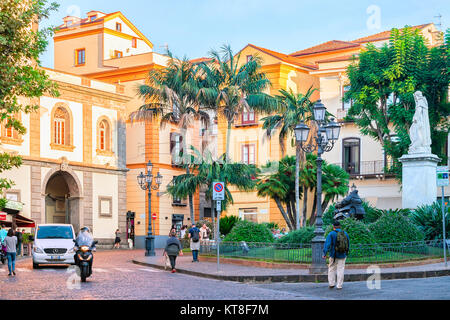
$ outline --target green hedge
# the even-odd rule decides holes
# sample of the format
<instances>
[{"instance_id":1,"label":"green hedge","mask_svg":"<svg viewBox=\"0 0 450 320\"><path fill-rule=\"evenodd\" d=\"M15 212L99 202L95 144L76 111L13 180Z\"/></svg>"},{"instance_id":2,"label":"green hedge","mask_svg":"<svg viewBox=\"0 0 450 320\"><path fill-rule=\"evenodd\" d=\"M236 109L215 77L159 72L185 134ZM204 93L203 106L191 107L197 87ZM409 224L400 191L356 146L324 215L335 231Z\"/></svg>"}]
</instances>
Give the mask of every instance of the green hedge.
<instances>
[{"instance_id":1,"label":"green hedge","mask_svg":"<svg viewBox=\"0 0 450 320\"><path fill-rule=\"evenodd\" d=\"M402 210L396 210L392 211L387 211L383 213L377 221L369 225L369 229L378 243L395 243L404 242L421 241L425 238L424 234L405 214Z\"/></svg>"},{"instance_id":2,"label":"green hedge","mask_svg":"<svg viewBox=\"0 0 450 320\"><path fill-rule=\"evenodd\" d=\"M299 244L310 243L311 241L314 237L314 229L316 229L312 226L307 226L290 232L286 235L277 240L278 243L286 243Z\"/></svg>"},{"instance_id":3,"label":"green hedge","mask_svg":"<svg viewBox=\"0 0 450 320\"><path fill-rule=\"evenodd\" d=\"M355 244L371 244L376 243L375 239L373 235L366 224L353 218L347 218L341 221L342 229L348 233L350 240L350 245ZM329 225L325 231L325 237L333 230L333 226Z\"/></svg>"},{"instance_id":4,"label":"green hedge","mask_svg":"<svg viewBox=\"0 0 450 320\"><path fill-rule=\"evenodd\" d=\"M228 241L237 242L241 241L252 242L275 242L271 231L266 227L268 226L244 220L242 221L238 221L235 225L231 231L224 239L224 241Z\"/></svg>"}]
</instances>

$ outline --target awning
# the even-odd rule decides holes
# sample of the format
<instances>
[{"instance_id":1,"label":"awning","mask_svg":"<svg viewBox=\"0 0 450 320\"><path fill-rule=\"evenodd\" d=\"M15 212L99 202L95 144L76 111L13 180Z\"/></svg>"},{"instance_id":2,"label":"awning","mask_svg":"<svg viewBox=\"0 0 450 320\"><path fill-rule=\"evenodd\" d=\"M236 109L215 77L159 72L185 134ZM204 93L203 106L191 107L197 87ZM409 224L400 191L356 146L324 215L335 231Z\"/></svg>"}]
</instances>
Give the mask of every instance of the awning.
<instances>
[{"instance_id":1,"label":"awning","mask_svg":"<svg viewBox=\"0 0 450 320\"><path fill-rule=\"evenodd\" d=\"M19 228L33 228L36 226L34 221L28 218L22 216L18 214L17 214L15 215L14 216L13 221L0 221L0 224L7 226L5 227L11 228L13 223L14 220L16 225Z\"/></svg>"}]
</instances>

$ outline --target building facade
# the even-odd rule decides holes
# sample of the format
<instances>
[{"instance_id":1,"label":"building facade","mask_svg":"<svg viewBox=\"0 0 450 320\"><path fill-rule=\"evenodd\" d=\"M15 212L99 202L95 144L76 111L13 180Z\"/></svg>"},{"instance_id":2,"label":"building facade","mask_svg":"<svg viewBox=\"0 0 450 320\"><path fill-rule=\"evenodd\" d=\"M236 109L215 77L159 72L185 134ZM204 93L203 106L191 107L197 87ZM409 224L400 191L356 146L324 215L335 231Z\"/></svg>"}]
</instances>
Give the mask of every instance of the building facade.
<instances>
[{"instance_id":1,"label":"building facade","mask_svg":"<svg viewBox=\"0 0 450 320\"><path fill-rule=\"evenodd\" d=\"M22 156L23 163L20 167L2 173L2 177L11 179L16 183L5 194L7 199L23 202L22 216L34 220L36 224L51 223L72 223L77 233L82 226L91 227L94 236L102 243L112 243L116 228L125 230L126 190L122 186L126 184L125 133L125 105L130 99L124 95L122 87L53 70L45 69L50 78L58 84L59 97L44 96L38 99L39 109L35 112L17 115L27 129L26 134L20 135L12 129L1 128L1 146L3 151Z\"/></svg>"},{"instance_id":2,"label":"building facade","mask_svg":"<svg viewBox=\"0 0 450 320\"><path fill-rule=\"evenodd\" d=\"M138 87L145 84L147 76L150 70L165 68L170 57L153 52L153 44L120 12L106 14L96 11L90 11L86 18L72 17L64 17L64 23L55 34L55 68L68 72L79 74L89 78L123 86L125 94L131 98L126 104L126 111L124 117L126 121L126 152L127 176L125 185L127 190L126 211L134 212L134 238L136 247L140 248L144 247L149 221L151 221L157 247L163 246L173 224L179 229L183 225L190 225L191 221L188 202L186 199L173 199L165 192L167 184L176 176L185 173L176 160L176 154L183 145L192 145L201 150L207 140L214 139L213 134L214 130L206 132L198 120L184 132L175 124L161 125L159 119L129 122L129 115L145 104L145 100L138 94ZM160 189L152 192L151 211L158 217L154 220L149 220L148 193L138 185L137 177L142 171L145 175L148 160L152 161L154 177L158 172L164 177ZM193 198L193 204L196 221L200 216L200 191ZM211 127L215 126L212 115Z\"/></svg>"}]
</instances>

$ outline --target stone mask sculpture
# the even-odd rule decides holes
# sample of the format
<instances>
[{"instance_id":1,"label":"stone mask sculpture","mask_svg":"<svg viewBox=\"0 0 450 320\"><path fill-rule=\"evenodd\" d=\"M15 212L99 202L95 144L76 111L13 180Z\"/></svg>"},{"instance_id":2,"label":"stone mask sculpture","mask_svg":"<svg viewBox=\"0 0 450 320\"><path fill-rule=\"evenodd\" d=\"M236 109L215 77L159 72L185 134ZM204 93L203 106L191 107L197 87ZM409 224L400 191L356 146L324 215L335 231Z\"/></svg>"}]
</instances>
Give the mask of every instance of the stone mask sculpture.
<instances>
[{"instance_id":1,"label":"stone mask sculpture","mask_svg":"<svg viewBox=\"0 0 450 320\"><path fill-rule=\"evenodd\" d=\"M410 128L410 136L411 144L408 151L409 154L431 154L431 139L429 119L428 110L428 104L426 99L420 91L414 92L414 97L416 106L412 124Z\"/></svg>"}]
</instances>

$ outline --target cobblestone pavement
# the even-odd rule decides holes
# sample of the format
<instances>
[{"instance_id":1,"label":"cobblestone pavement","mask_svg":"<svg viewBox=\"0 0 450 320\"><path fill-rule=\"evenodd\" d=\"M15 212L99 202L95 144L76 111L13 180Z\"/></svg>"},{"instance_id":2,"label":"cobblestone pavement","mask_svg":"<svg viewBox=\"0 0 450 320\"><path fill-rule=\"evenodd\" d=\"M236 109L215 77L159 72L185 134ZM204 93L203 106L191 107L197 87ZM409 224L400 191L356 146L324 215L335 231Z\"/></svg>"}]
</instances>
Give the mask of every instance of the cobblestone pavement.
<instances>
[{"instance_id":1,"label":"cobblestone pavement","mask_svg":"<svg viewBox=\"0 0 450 320\"><path fill-rule=\"evenodd\" d=\"M151 299L164 300L262 300L339 299L450 299L450 293L447 289L450 285L450 277L419 279L381 281L381 290L369 290L364 282L345 283L342 291L329 290L327 284L299 283L250 284L207 279L140 266L132 263L131 259L145 255L143 250L97 251L94 258L94 272L87 283L79 283L79 279L72 268L52 266L45 266L33 271L31 259L25 259L17 262L16 269L17 277L8 277L7 266L0 266L0 299L46 299L113 299L126 300L130 299L143 300Z\"/></svg>"}]
</instances>

